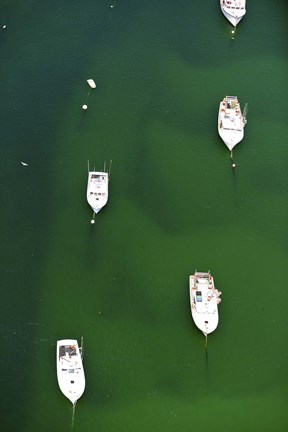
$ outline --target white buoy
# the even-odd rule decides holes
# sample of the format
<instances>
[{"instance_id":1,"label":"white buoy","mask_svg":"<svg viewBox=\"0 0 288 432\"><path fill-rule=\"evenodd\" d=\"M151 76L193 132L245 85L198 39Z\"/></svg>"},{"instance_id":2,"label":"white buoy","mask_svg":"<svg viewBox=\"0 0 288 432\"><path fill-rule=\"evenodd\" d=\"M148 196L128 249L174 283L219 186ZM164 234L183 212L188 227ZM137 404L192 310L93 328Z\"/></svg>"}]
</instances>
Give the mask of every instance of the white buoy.
<instances>
[{"instance_id":1,"label":"white buoy","mask_svg":"<svg viewBox=\"0 0 288 432\"><path fill-rule=\"evenodd\" d=\"M95 220L93 218L91 221L91 224L94 224L95 222Z\"/></svg>"},{"instance_id":2,"label":"white buoy","mask_svg":"<svg viewBox=\"0 0 288 432\"><path fill-rule=\"evenodd\" d=\"M3 25L3 27L1 28L6 29L7 25Z\"/></svg>"},{"instance_id":3,"label":"white buoy","mask_svg":"<svg viewBox=\"0 0 288 432\"><path fill-rule=\"evenodd\" d=\"M234 162L232 165L232 168L235 168L236 166L236 164Z\"/></svg>"},{"instance_id":4,"label":"white buoy","mask_svg":"<svg viewBox=\"0 0 288 432\"><path fill-rule=\"evenodd\" d=\"M28 166L28 164L22 161L21 160L21 164L26 167Z\"/></svg>"},{"instance_id":5,"label":"white buoy","mask_svg":"<svg viewBox=\"0 0 288 432\"><path fill-rule=\"evenodd\" d=\"M88 108L88 107L85 103L82 107L82 108L85 112Z\"/></svg>"}]
</instances>

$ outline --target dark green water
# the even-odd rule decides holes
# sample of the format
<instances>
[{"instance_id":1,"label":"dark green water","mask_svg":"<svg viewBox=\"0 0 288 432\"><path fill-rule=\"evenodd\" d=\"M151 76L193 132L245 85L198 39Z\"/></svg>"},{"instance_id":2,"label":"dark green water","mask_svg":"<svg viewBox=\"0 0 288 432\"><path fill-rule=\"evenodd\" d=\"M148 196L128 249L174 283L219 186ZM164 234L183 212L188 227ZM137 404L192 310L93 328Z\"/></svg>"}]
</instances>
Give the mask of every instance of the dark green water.
<instances>
[{"instance_id":1,"label":"dark green water","mask_svg":"<svg viewBox=\"0 0 288 432\"><path fill-rule=\"evenodd\" d=\"M287 162L287 75L287 1L247 0L247 14L238 27L235 40L231 40L231 26L221 13L218 1L184 0L98 0L62 0L36 1L4 0L0 1L1 183L1 375L1 432L27 431L71 431L71 405L59 391L56 378L55 349L57 338L84 338L86 389L76 408L74 431L223 431L283 431L288 427L287 400L288 385L287 298ZM207 365L203 335L195 328L190 315L188 277L195 269L211 271L222 294L219 329L209 337ZM228 151L217 135L218 103L227 94L236 94L242 104L250 104L244 141L233 151L237 167L233 175ZM109 203L99 214L93 227L89 224L92 214L86 200L87 159L100 170L104 160L113 160ZM88 95L87 77L96 79L97 89ZM81 104L88 103L88 113L82 113ZM30 165L22 168L20 160Z\"/></svg>"}]
</instances>

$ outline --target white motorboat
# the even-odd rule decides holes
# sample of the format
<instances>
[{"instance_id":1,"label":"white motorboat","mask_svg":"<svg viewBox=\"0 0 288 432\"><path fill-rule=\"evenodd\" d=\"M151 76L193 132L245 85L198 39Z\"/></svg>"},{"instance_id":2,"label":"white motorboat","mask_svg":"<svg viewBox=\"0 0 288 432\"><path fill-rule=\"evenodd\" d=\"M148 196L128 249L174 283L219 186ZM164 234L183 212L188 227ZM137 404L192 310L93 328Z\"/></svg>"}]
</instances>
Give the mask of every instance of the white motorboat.
<instances>
[{"instance_id":1,"label":"white motorboat","mask_svg":"<svg viewBox=\"0 0 288 432\"><path fill-rule=\"evenodd\" d=\"M56 365L57 363L57 377L59 386L62 392L71 402L74 406L83 393L85 388L85 378L82 360L82 348L79 348L77 340L71 339L57 340Z\"/></svg>"},{"instance_id":2,"label":"white motorboat","mask_svg":"<svg viewBox=\"0 0 288 432\"><path fill-rule=\"evenodd\" d=\"M87 81L88 85L92 88L96 88L96 84L94 80L92 79L88 79Z\"/></svg>"},{"instance_id":3,"label":"white motorboat","mask_svg":"<svg viewBox=\"0 0 288 432\"><path fill-rule=\"evenodd\" d=\"M236 27L245 14L246 12L246 0L220 0L220 3L221 9L224 15L233 26Z\"/></svg>"},{"instance_id":4,"label":"white motorboat","mask_svg":"<svg viewBox=\"0 0 288 432\"><path fill-rule=\"evenodd\" d=\"M193 319L196 325L203 333L206 336L217 328L219 319L218 312L218 305L221 301L220 297L221 293L214 287L214 280L210 273L196 271L192 276L191 274L189 279L190 299L191 311Z\"/></svg>"},{"instance_id":5,"label":"white motorboat","mask_svg":"<svg viewBox=\"0 0 288 432\"><path fill-rule=\"evenodd\" d=\"M89 171L89 161L88 163L88 174L87 195L87 200L93 211L95 215L105 206L108 200L108 187L109 179L108 172L105 172L105 166L103 171Z\"/></svg>"},{"instance_id":6,"label":"white motorboat","mask_svg":"<svg viewBox=\"0 0 288 432\"><path fill-rule=\"evenodd\" d=\"M230 151L243 139L244 135L244 128L247 121L244 115L242 115L240 105L236 96L226 96L220 103L218 117L218 131L220 136Z\"/></svg>"}]
</instances>

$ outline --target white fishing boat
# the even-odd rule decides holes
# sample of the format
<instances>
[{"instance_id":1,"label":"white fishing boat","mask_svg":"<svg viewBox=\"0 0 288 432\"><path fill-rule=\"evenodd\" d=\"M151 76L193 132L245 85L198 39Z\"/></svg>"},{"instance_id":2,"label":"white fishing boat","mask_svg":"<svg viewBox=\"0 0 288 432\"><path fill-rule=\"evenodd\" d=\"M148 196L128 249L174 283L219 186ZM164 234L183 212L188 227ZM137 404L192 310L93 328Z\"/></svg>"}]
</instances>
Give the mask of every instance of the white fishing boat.
<instances>
[{"instance_id":1,"label":"white fishing boat","mask_svg":"<svg viewBox=\"0 0 288 432\"><path fill-rule=\"evenodd\" d=\"M92 79L88 79L87 81L88 85L92 88L96 88L96 84L94 80Z\"/></svg>"},{"instance_id":2,"label":"white fishing boat","mask_svg":"<svg viewBox=\"0 0 288 432\"><path fill-rule=\"evenodd\" d=\"M222 11L224 15L233 26L236 27L245 14L246 12L246 0L220 0L220 6Z\"/></svg>"},{"instance_id":3,"label":"white fishing boat","mask_svg":"<svg viewBox=\"0 0 288 432\"><path fill-rule=\"evenodd\" d=\"M217 328L219 319L218 312L218 305L221 301L220 297L221 293L214 287L214 280L210 273L196 272L192 275L191 275L189 279L190 300L192 317L196 325L203 333L206 336Z\"/></svg>"},{"instance_id":4,"label":"white fishing boat","mask_svg":"<svg viewBox=\"0 0 288 432\"><path fill-rule=\"evenodd\" d=\"M242 114L241 110L240 105L236 96L226 96L220 103L218 117L218 132L223 141L230 151L243 139L244 135L244 129L246 122L246 117Z\"/></svg>"},{"instance_id":5,"label":"white fishing boat","mask_svg":"<svg viewBox=\"0 0 288 432\"><path fill-rule=\"evenodd\" d=\"M74 406L83 393L85 388L85 378L82 360L82 347L79 348L77 340L71 339L57 340L56 365L57 363L57 377L59 386L62 392L71 402Z\"/></svg>"},{"instance_id":6,"label":"white fishing boat","mask_svg":"<svg viewBox=\"0 0 288 432\"><path fill-rule=\"evenodd\" d=\"M105 206L108 200L108 190L109 176L105 169L105 164L104 167L104 171L90 171L89 164L88 160L88 173L87 196L87 200L93 211L95 215Z\"/></svg>"}]
</instances>

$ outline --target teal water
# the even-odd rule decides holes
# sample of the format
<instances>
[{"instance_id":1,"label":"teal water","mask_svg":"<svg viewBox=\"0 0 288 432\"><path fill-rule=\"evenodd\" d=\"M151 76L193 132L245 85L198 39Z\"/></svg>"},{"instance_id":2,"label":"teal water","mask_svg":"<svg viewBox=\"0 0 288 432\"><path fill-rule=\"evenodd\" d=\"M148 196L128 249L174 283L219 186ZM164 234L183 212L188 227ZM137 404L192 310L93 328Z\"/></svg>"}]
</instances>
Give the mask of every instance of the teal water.
<instances>
[{"instance_id":1,"label":"teal water","mask_svg":"<svg viewBox=\"0 0 288 432\"><path fill-rule=\"evenodd\" d=\"M231 26L221 13L218 1L158 0L68 1L2 0L0 5L1 179L1 345L1 432L71 430L72 408L56 385L55 348L57 338L84 338L86 389L76 408L73 431L211 431L283 431L287 426L287 299L286 275L287 261L287 85L287 1L247 0L247 14L238 26L235 40L231 40ZM196 269L213 273L217 288L223 292L218 330L209 337L207 363L203 336L192 323L189 304L188 277ZM227 94L236 94L242 104L250 105L244 140L233 151L237 168L233 174L229 153L217 134L218 103ZM109 203L90 225L92 213L86 201L87 159L100 170L104 160L113 160ZM86 78L94 78L98 89L89 93ZM83 103L89 104L87 113L81 112ZM22 168L20 160L30 165Z\"/></svg>"}]
</instances>

